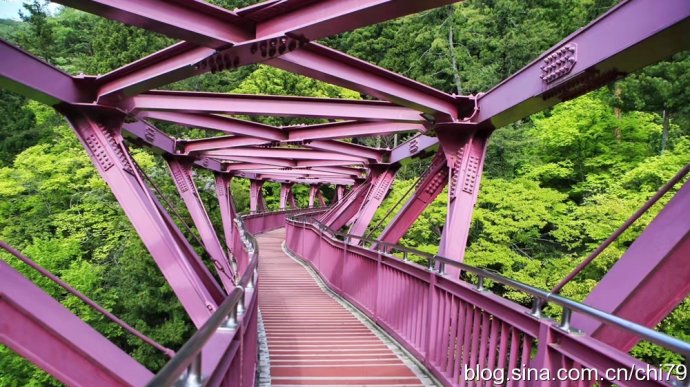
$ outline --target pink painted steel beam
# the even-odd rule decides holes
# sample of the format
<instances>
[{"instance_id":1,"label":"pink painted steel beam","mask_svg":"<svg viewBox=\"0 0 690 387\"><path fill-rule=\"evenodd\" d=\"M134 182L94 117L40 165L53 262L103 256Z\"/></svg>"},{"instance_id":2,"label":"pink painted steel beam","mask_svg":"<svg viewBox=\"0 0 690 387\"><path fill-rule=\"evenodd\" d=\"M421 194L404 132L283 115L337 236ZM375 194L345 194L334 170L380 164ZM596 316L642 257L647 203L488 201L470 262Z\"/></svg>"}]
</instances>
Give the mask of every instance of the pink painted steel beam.
<instances>
[{"instance_id":1,"label":"pink painted steel beam","mask_svg":"<svg viewBox=\"0 0 690 387\"><path fill-rule=\"evenodd\" d=\"M690 35L690 3L686 0L669 0L662 3L655 0L636 0L623 2L587 26L574 33L543 54L533 62L479 98L479 111L473 122L498 128L609 82L622 74L626 74L670 56L675 53L690 48L690 39L678 38ZM549 56L560 52L565 63L545 62ZM547 74L542 67L551 65L560 66ZM541 80L544 74L553 78Z\"/></svg>"},{"instance_id":2,"label":"pink painted steel beam","mask_svg":"<svg viewBox=\"0 0 690 387\"><path fill-rule=\"evenodd\" d=\"M473 209L477 199L488 138L490 131L472 134L464 134L450 127L437 129L440 143L446 157L447 165L450 169L448 187L448 209L439 247L439 255L458 261L463 261L471 223ZM452 267L446 267L448 275L458 279L459 269Z\"/></svg>"},{"instance_id":3,"label":"pink painted steel beam","mask_svg":"<svg viewBox=\"0 0 690 387\"><path fill-rule=\"evenodd\" d=\"M448 169L445 156L442 151L439 151L429 167L414 193L380 235L378 239L384 242L396 244L405 234L409 228L419 217L427 207L443 190L446 186L448 181Z\"/></svg>"},{"instance_id":4,"label":"pink painted steel beam","mask_svg":"<svg viewBox=\"0 0 690 387\"><path fill-rule=\"evenodd\" d=\"M315 186L317 186L317 190L316 195L317 193L317 198L321 207L325 207L326 205L326 200L321 190L320 190L318 185Z\"/></svg>"},{"instance_id":5,"label":"pink painted steel beam","mask_svg":"<svg viewBox=\"0 0 690 387\"><path fill-rule=\"evenodd\" d=\"M333 123L312 125L299 127L287 127L285 128L289 133L288 137L290 141L328 139L381 135L411 131L425 131L426 129L423 125L416 123L373 122L345 121Z\"/></svg>"},{"instance_id":6,"label":"pink painted steel beam","mask_svg":"<svg viewBox=\"0 0 690 387\"><path fill-rule=\"evenodd\" d=\"M362 163L354 163L346 161L334 160L299 160L295 162L295 166L300 167L311 167L334 166L356 166L364 164Z\"/></svg>"},{"instance_id":7,"label":"pink painted steel beam","mask_svg":"<svg viewBox=\"0 0 690 387\"><path fill-rule=\"evenodd\" d=\"M340 167L337 166L333 167L326 166L304 167L294 167L293 166L280 168L284 171L291 170L296 172L303 171L318 171L344 175L348 175L354 177L361 177L365 174L366 170L358 168ZM253 171L257 173L260 173L266 170L277 170L275 165L255 163L234 163L232 164L227 164L226 170L229 172L232 171Z\"/></svg>"},{"instance_id":8,"label":"pink painted steel beam","mask_svg":"<svg viewBox=\"0 0 690 387\"><path fill-rule=\"evenodd\" d=\"M392 149L390 152L389 162L392 163L400 162L404 159L421 155L432 148L438 145L438 138L424 135L418 135Z\"/></svg>"},{"instance_id":9,"label":"pink painted steel beam","mask_svg":"<svg viewBox=\"0 0 690 387\"><path fill-rule=\"evenodd\" d=\"M262 157L240 156L233 156L231 162L226 162L225 167L227 171L232 171L236 169L238 164L242 165L251 164L266 165L270 165L276 167L293 167L297 165L297 161L285 159L275 158Z\"/></svg>"},{"instance_id":10,"label":"pink painted steel beam","mask_svg":"<svg viewBox=\"0 0 690 387\"><path fill-rule=\"evenodd\" d=\"M312 41L388 20L453 3L457 1L441 0L428 0L424 1L412 0L360 0L352 2L332 1L326 1L308 2L306 6L291 10L258 22L256 26L256 37L270 37L286 34L303 37L307 40ZM261 12L271 14L271 8L285 9L283 4L265 8Z\"/></svg>"},{"instance_id":11,"label":"pink painted steel beam","mask_svg":"<svg viewBox=\"0 0 690 387\"><path fill-rule=\"evenodd\" d=\"M205 2L193 1L140 0L134 1L105 0L57 0L58 3L87 12L103 16L109 19L121 21L126 24L138 26L173 38L190 41L202 46L213 48L220 48L226 46L231 42L252 39L254 35L253 23L246 21L233 13Z\"/></svg>"},{"instance_id":12,"label":"pink painted steel beam","mask_svg":"<svg viewBox=\"0 0 690 387\"><path fill-rule=\"evenodd\" d=\"M353 217L357 215L357 213L365 199L372 181L368 180L366 182L355 187L350 191L334 206L327 212L322 215L320 221L333 229L338 230L351 221Z\"/></svg>"},{"instance_id":13,"label":"pink painted steel beam","mask_svg":"<svg viewBox=\"0 0 690 387\"><path fill-rule=\"evenodd\" d=\"M287 134L278 129L271 126L261 124L232 118L214 115L170 112L146 112L139 115L142 118L153 119L168 122L190 127L211 129L235 135L249 136L274 141L278 141L287 139Z\"/></svg>"},{"instance_id":14,"label":"pink painted steel beam","mask_svg":"<svg viewBox=\"0 0 690 387\"><path fill-rule=\"evenodd\" d=\"M259 180L250 180L250 211L253 213L259 211L266 211L266 206L265 201L263 195L262 188L265 181Z\"/></svg>"},{"instance_id":15,"label":"pink painted steel beam","mask_svg":"<svg viewBox=\"0 0 690 387\"><path fill-rule=\"evenodd\" d=\"M273 141L253 137L237 136L224 136L219 137L191 140L178 140L177 142L182 149L181 153L187 155L191 153L200 152L209 150L231 148L271 144Z\"/></svg>"},{"instance_id":16,"label":"pink painted steel beam","mask_svg":"<svg viewBox=\"0 0 690 387\"><path fill-rule=\"evenodd\" d=\"M345 187L341 185L337 185L335 188L334 197L332 201L334 203L338 203L342 200L345 193Z\"/></svg>"},{"instance_id":17,"label":"pink painted steel beam","mask_svg":"<svg viewBox=\"0 0 690 387\"><path fill-rule=\"evenodd\" d=\"M216 53L215 49L184 42L180 42L101 76L96 79L97 93L96 100L100 103L108 103L118 105L126 105L126 98L146 91L201 74L207 71L197 65Z\"/></svg>"},{"instance_id":18,"label":"pink painted steel beam","mask_svg":"<svg viewBox=\"0 0 690 387\"><path fill-rule=\"evenodd\" d=\"M144 385L154 376L150 371L73 314L63 306L0 259L0 338L0 342L27 359L66 385L81 386L105 386Z\"/></svg>"},{"instance_id":19,"label":"pink painted steel beam","mask_svg":"<svg viewBox=\"0 0 690 387\"><path fill-rule=\"evenodd\" d=\"M46 63L26 52L0 39L0 87L10 90L49 105L55 105L61 102L73 103L90 102L95 98L91 92L92 78L75 78Z\"/></svg>"},{"instance_id":20,"label":"pink painted steel beam","mask_svg":"<svg viewBox=\"0 0 690 387\"><path fill-rule=\"evenodd\" d=\"M173 91L152 91L132 97L128 102L128 110L172 111L198 113L211 113L235 115L325 118L349 120L419 122L424 121L420 112L404 107L381 101L373 101L286 96L250 95L219 93L185 92Z\"/></svg>"},{"instance_id":21,"label":"pink painted steel beam","mask_svg":"<svg viewBox=\"0 0 690 387\"><path fill-rule=\"evenodd\" d=\"M287 209L288 204L292 208L297 208L292 190L292 183L281 183L279 209L283 210Z\"/></svg>"},{"instance_id":22,"label":"pink painted steel beam","mask_svg":"<svg viewBox=\"0 0 690 387\"><path fill-rule=\"evenodd\" d=\"M359 177L361 175L354 173L345 173L338 171L324 171L317 169L286 168L285 168L272 168L267 169L243 169L242 172L249 173L253 173L259 175L274 175L303 176L334 177L350 178Z\"/></svg>"},{"instance_id":23,"label":"pink painted steel beam","mask_svg":"<svg viewBox=\"0 0 690 387\"><path fill-rule=\"evenodd\" d=\"M605 275L584 301L588 305L648 327L654 327L664 319L681 302L690 294L690 266L687 261L690 254L690 212L690 183L686 182L670 201L632 244L623 255ZM606 326L595 320L576 314L573 318L573 325L607 344L624 351L630 350L638 341L636 337L621 330Z\"/></svg>"},{"instance_id":24,"label":"pink painted steel beam","mask_svg":"<svg viewBox=\"0 0 690 387\"><path fill-rule=\"evenodd\" d=\"M384 156L388 154L388 151L368 147L361 145L354 144L341 141L329 140L321 140L311 141L305 141L304 146L310 148L324 151L328 151L342 154L355 156L368 159L368 160L376 162L383 162Z\"/></svg>"},{"instance_id":25,"label":"pink painted steel beam","mask_svg":"<svg viewBox=\"0 0 690 387\"><path fill-rule=\"evenodd\" d=\"M237 172L234 174L238 177L246 178L251 180L262 179L269 179L274 182L283 183L318 184L336 184L351 185L356 181L352 179L336 177L307 177L273 174L275 175L264 175L247 172Z\"/></svg>"},{"instance_id":26,"label":"pink painted steel beam","mask_svg":"<svg viewBox=\"0 0 690 387\"><path fill-rule=\"evenodd\" d=\"M115 197L126 214L183 306L196 326L201 326L215 309L225 295L213 277L154 196L145 184L127 150L124 146L120 133L121 117L114 115L105 115L101 110L91 114L83 108L79 112L63 106L60 111L67 118L99 173L112 190Z\"/></svg>"},{"instance_id":27,"label":"pink painted steel beam","mask_svg":"<svg viewBox=\"0 0 690 387\"><path fill-rule=\"evenodd\" d=\"M288 53L276 59L269 60L265 63L281 69L360 92L413 109L436 115L441 119L457 119L460 111L467 110L468 101L465 97L457 98L379 67L340 52L318 44L309 44L298 51Z\"/></svg>"},{"instance_id":28,"label":"pink painted steel beam","mask_svg":"<svg viewBox=\"0 0 690 387\"><path fill-rule=\"evenodd\" d=\"M304 75L367 93L373 96L430 113L436 113L453 118L458 116L458 100L449 95L404 77L317 44L311 44L310 53L291 52L306 40L292 30L309 29L312 40L327 36L334 31L345 32L344 27L361 26L361 22L382 21L401 16L414 9L427 9L455 2L451 0L419 2L412 0L385 0L381 1L351 2L344 3L333 1L319 3L320 17L306 16L310 20L305 24L305 16L314 13L310 7L290 13L290 18L280 20L279 24L284 30L280 32L273 31L270 37L260 38L253 42L246 39L228 39L224 41L231 47L216 54L216 45L201 47L194 44L204 45L205 41L196 40L172 46L143 60L121 68L98 79L101 89L99 93L100 98L117 101L123 98L207 71L218 70L259 62L288 52L285 59L280 58L269 60L269 64ZM137 8L137 18L127 17L126 12L108 12L105 16L145 28L155 28L161 24L174 25L181 16L174 11L169 15L155 11L160 0L148 0ZM99 13L101 9L92 6L93 1L82 0L74 3L85 11ZM184 34L191 30L198 31L208 26L191 26L186 21ZM357 15L366 10L372 13L365 17L354 17L347 10ZM122 2L110 0L107 5L116 9ZM271 51L269 47L274 44L288 49ZM179 4L195 6L196 2L178 0ZM180 32L168 33L168 36L177 36ZM166 33L165 29L158 28L157 32ZM333 10L334 14L329 14L326 10ZM228 12L229 17L235 16Z\"/></svg>"},{"instance_id":29,"label":"pink painted steel beam","mask_svg":"<svg viewBox=\"0 0 690 387\"><path fill-rule=\"evenodd\" d=\"M317 185L310 185L308 200L308 206L309 208L313 208L317 194L318 191L319 193L319 186Z\"/></svg>"},{"instance_id":30,"label":"pink painted steel beam","mask_svg":"<svg viewBox=\"0 0 690 387\"><path fill-rule=\"evenodd\" d=\"M232 160L234 156L245 157L274 158L293 160L320 160L324 159L344 161L349 161L354 163L367 161L363 157L345 155L333 152L316 151L307 149L289 148L242 148L234 148L201 152L201 155L222 159L227 159Z\"/></svg>"},{"instance_id":31,"label":"pink painted steel beam","mask_svg":"<svg viewBox=\"0 0 690 387\"><path fill-rule=\"evenodd\" d=\"M142 121L138 121L131 123L125 123L122 127L123 135L132 141L140 145L151 147L154 152L171 155L177 155L180 153L178 149L178 140L168 135L149 123ZM200 167L216 172L223 172L223 167L219 161L208 158L197 159L194 160L194 164Z\"/></svg>"},{"instance_id":32,"label":"pink painted steel beam","mask_svg":"<svg viewBox=\"0 0 690 387\"><path fill-rule=\"evenodd\" d=\"M215 173L215 183L216 195L218 199L225 240L225 244L229 250L231 250L233 244L234 220L237 214L232 195L231 188L231 182L232 176L227 173ZM233 251L228 251L228 255L230 258ZM241 273L243 268L238 268Z\"/></svg>"},{"instance_id":33,"label":"pink painted steel beam","mask_svg":"<svg viewBox=\"0 0 690 387\"><path fill-rule=\"evenodd\" d=\"M246 177L269 180L277 182L296 183L300 183L307 184L325 182L340 182L346 184L351 184L354 180L347 176L330 175L324 174L310 173L302 174L262 173L242 172L237 175Z\"/></svg>"},{"instance_id":34,"label":"pink painted steel beam","mask_svg":"<svg viewBox=\"0 0 690 387\"><path fill-rule=\"evenodd\" d=\"M357 213L357 215L349 231L349 234L363 236L373 217L376 211L387 195L395 178L395 175L399 166L398 164L389 166L373 165L371 168L370 178L372 182L365 199Z\"/></svg>"},{"instance_id":35,"label":"pink painted steel beam","mask_svg":"<svg viewBox=\"0 0 690 387\"><path fill-rule=\"evenodd\" d=\"M229 293L235 288L234 278L235 274L229 262L227 255L222 247L212 223L198 192L193 176L192 167L192 163L168 157L167 162L174 183L178 191L186 206L203 243L203 247L210 256L217 271L219 277L226 291Z\"/></svg>"},{"instance_id":36,"label":"pink painted steel beam","mask_svg":"<svg viewBox=\"0 0 690 387\"><path fill-rule=\"evenodd\" d=\"M258 138L241 136L223 136L218 137L194 140L178 140L177 145L183 150L179 153L185 154L231 148L272 144L277 142ZM310 141L305 142L304 146L309 148L330 151L347 155L353 155L379 162L381 162L386 151L344 142L328 140Z\"/></svg>"}]
</instances>

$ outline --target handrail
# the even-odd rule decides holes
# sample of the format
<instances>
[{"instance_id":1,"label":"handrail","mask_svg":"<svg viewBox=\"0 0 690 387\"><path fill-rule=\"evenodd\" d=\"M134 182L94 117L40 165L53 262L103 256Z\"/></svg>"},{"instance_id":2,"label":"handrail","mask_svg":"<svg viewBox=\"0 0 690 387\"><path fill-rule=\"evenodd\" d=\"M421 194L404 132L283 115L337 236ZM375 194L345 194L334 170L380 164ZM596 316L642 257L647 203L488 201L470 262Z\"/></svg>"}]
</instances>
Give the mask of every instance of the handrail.
<instances>
[{"instance_id":1,"label":"handrail","mask_svg":"<svg viewBox=\"0 0 690 387\"><path fill-rule=\"evenodd\" d=\"M503 276L495 272L475 267L444 257L427 253L414 249L398 245L344 233L331 229L326 225L314 219L309 219L305 216L288 217L288 222L309 224L324 232L331 233L331 239L336 240L336 236L344 237L344 242L348 244L350 239L375 243L375 251L384 254L391 250L403 251L427 258L429 262L427 270L436 272L436 275L443 276L445 271L445 265L453 266L478 277L478 282L476 286L478 291L487 291L484 286L484 279L488 279L531 295L534 299L530 315L536 318L542 318L541 309L548 302L561 306L563 310L560 327L567 331L577 331L570 326L570 318L573 310L593 318L605 324L616 326L645 340L654 343L690 358L690 343L686 342L601 310L553 293ZM402 260L405 265L421 266L413 262ZM359 245L350 245L356 247L367 248ZM379 250L378 246L385 246Z\"/></svg>"},{"instance_id":2,"label":"handrail","mask_svg":"<svg viewBox=\"0 0 690 387\"><path fill-rule=\"evenodd\" d=\"M146 386L167 386L172 385L182 377L184 370L188 373L184 375L185 385L202 385L201 351L208 341L218 329L225 329L236 332L239 327L237 319L244 314L244 298L247 290L255 287L257 278L258 254L258 244L253 236L247 230L241 216L234 219L238 227L240 237L250 258L249 263L238 284L218 308L197 332L182 346L178 352L156 375Z\"/></svg>"},{"instance_id":3,"label":"handrail","mask_svg":"<svg viewBox=\"0 0 690 387\"><path fill-rule=\"evenodd\" d=\"M69 293L80 299L80 300L124 329L129 333L155 348L167 356L171 358L175 356L175 351L164 346L140 332L119 318L105 309L82 293L72 287L49 271L22 254L17 250L13 248L3 241L0 241L0 247L45 277L64 289Z\"/></svg>"},{"instance_id":4,"label":"handrail","mask_svg":"<svg viewBox=\"0 0 690 387\"><path fill-rule=\"evenodd\" d=\"M175 384L186 369L188 372L188 381L197 380L197 385L201 385L201 369L200 354L204 346L214 333L223 325L228 325L228 317L236 308L244 294L243 290L239 287L236 287L214 313L194 335L182 346L178 352L155 376L146 386L169 386ZM228 327L232 329L237 329L237 324Z\"/></svg>"},{"instance_id":5,"label":"handrail","mask_svg":"<svg viewBox=\"0 0 690 387\"><path fill-rule=\"evenodd\" d=\"M645 213L662 197L682 179L686 175L690 172L690 164L688 164L683 168L671 179L664 185L641 207L621 226L598 247L550 291L553 293L559 293L564 286L574 278L624 232L638 219Z\"/></svg>"}]
</instances>

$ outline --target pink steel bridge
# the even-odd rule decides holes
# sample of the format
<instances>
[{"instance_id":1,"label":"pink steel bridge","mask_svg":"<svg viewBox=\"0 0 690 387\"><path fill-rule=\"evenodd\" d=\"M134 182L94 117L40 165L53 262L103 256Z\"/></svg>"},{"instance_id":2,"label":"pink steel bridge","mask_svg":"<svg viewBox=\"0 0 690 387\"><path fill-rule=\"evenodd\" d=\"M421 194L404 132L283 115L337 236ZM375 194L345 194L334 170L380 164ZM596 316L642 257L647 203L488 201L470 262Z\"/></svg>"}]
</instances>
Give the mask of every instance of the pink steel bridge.
<instances>
[{"instance_id":1,"label":"pink steel bridge","mask_svg":"<svg viewBox=\"0 0 690 387\"><path fill-rule=\"evenodd\" d=\"M106 74L71 76L0 40L0 86L54 107L65 117L199 331L176 353L146 338L5 244L0 245L172 358L165 367L155 375L7 265L0 261L0 341L66 384L85 386L128 385L200 385L251 386L256 383L259 305L268 342L273 385L362 384L423 385L425 372L443 385L466 385L462 369L480 367L510 371L521 367L583 369L638 368L643 376L628 381L617 375L562 384L593 385L685 385L689 384L629 356L628 351L639 339L656 343L689 358L690 344L652 330L690 291L690 185L686 182L582 304L557 295L559 290L581 267L554 290L538 289L462 263L488 141L493 130L600 86L690 47L690 2L686 0L626 0L539 56L535 61L484 94L466 96L450 95L316 43L321 38L447 4L453 0L271 0L233 12L196 0L58 0L62 4L178 39L176 44ZM165 91L157 88L201 73L222 71L258 62L360 92L376 100L350 100L283 96ZM129 146L150 147L165 158L174 182L221 280L217 282L159 201L130 155ZM365 231L392 184L401 161L414 157L434 157L410 198L376 241L365 237ZM396 244L420 213L448 186L448 210L438 255L429 255ZM224 230L216 234L194 184L194 168L213 171ZM403 361L376 333L317 285L304 267L286 255L291 255L315 272L326 287L350 303L417 361L417 367ZM327 118L331 124L276 127L238 119L234 115ZM193 140L175 139L154 126L157 121L219 131L225 136ZM410 132L417 134L393 150L354 145L348 138ZM237 215L228 185L233 177L250 179L251 214ZM490 293L483 283L487 279L525 293L534 300L529 309ZM580 266L586 264L689 171L685 168ZM264 181L281 182L280 211L267 213L261 191ZM319 201L319 208L296 210L292 185L309 184L309 208ZM556 323L541 314L546 303L562 308L562 320ZM336 195L331 207L323 207L322 185L335 185ZM418 254L429 265L421 266L406 259ZM472 275L473 283L458 279L461 270ZM508 381L519 386L528 381Z\"/></svg>"}]
</instances>

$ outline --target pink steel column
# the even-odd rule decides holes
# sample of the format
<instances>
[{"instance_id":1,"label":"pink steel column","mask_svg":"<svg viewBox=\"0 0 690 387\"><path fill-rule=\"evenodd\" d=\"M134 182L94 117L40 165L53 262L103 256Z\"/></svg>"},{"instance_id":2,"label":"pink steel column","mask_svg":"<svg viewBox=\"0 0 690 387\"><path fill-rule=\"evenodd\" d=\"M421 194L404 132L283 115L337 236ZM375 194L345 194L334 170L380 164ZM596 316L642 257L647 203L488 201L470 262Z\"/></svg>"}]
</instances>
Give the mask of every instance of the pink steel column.
<instances>
[{"instance_id":1,"label":"pink steel column","mask_svg":"<svg viewBox=\"0 0 690 387\"><path fill-rule=\"evenodd\" d=\"M225 173L215 173L215 180L216 192L219 202L219 207L224 231L225 243L228 248L228 253L232 254L231 248L232 250L234 223L234 219L236 216L236 209L233 200L230 186L232 175Z\"/></svg>"},{"instance_id":2,"label":"pink steel column","mask_svg":"<svg viewBox=\"0 0 690 387\"><path fill-rule=\"evenodd\" d=\"M0 259L0 335L0 342L67 385L82 386L101 386L144 385L154 376L151 372L43 291Z\"/></svg>"},{"instance_id":3,"label":"pink steel column","mask_svg":"<svg viewBox=\"0 0 690 387\"><path fill-rule=\"evenodd\" d=\"M317 192L319 192L319 189L317 185L310 185L309 197L308 206L309 208L313 208L314 206L315 199L317 195Z\"/></svg>"},{"instance_id":4,"label":"pink steel column","mask_svg":"<svg viewBox=\"0 0 690 387\"><path fill-rule=\"evenodd\" d=\"M183 161L179 159L171 158L166 158L175 185L187 208L204 245L204 248L212 259L222 283L228 293L232 291L235 286L233 278L234 272L231 267L219 240L216 232L201 200L195 183L193 178L192 161Z\"/></svg>"},{"instance_id":5,"label":"pink steel column","mask_svg":"<svg viewBox=\"0 0 690 387\"><path fill-rule=\"evenodd\" d=\"M453 126L436 129L441 146L446 157L447 165L450 169L448 184L448 202L446 222L443 231L439 248L439 255L459 261L463 260L471 223L473 209L477 198L489 132L466 133L458 132ZM446 266L448 275L454 278L459 277L459 269Z\"/></svg>"},{"instance_id":6,"label":"pink steel column","mask_svg":"<svg viewBox=\"0 0 690 387\"><path fill-rule=\"evenodd\" d=\"M354 235L363 236L376 211L386 196L392 184L399 166L395 165L386 166L372 165L371 167L372 183L365 200L358 212L357 217L351 227L349 233Z\"/></svg>"},{"instance_id":7,"label":"pink steel column","mask_svg":"<svg viewBox=\"0 0 690 387\"><path fill-rule=\"evenodd\" d=\"M352 189L346 196L321 217L321 222L327 225L334 230L338 230L348 223L356 214L364 201L366 193L370 185L369 180Z\"/></svg>"},{"instance_id":8,"label":"pink steel column","mask_svg":"<svg viewBox=\"0 0 690 387\"><path fill-rule=\"evenodd\" d=\"M142 180L124 144L120 132L121 116L104 116L101 112L95 113L74 110L64 107L60 109L67 118L99 173L109 186L120 205L130 220L176 295L196 326L201 326L215 309L224 296L224 293L218 286L214 278L165 212Z\"/></svg>"},{"instance_id":9,"label":"pink steel column","mask_svg":"<svg viewBox=\"0 0 690 387\"><path fill-rule=\"evenodd\" d=\"M292 183L281 183L280 200L280 209L285 210L288 205L292 208L296 208L294 197L292 193Z\"/></svg>"},{"instance_id":10,"label":"pink steel column","mask_svg":"<svg viewBox=\"0 0 690 387\"><path fill-rule=\"evenodd\" d=\"M447 183L448 175L448 169L446 166L446 160L442 150L439 150L428 169L425 176L420 183L412 197L407 201L403 207L391 222L386 227L380 236L379 240L390 243L397 243L404 235L410 227L433 200L440 194Z\"/></svg>"},{"instance_id":11,"label":"pink steel column","mask_svg":"<svg viewBox=\"0 0 690 387\"><path fill-rule=\"evenodd\" d=\"M340 202L343 198L345 194L345 187L342 185L336 185L335 194L335 196L333 202L336 203Z\"/></svg>"},{"instance_id":12,"label":"pink steel column","mask_svg":"<svg viewBox=\"0 0 690 387\"><path fill-rule=\"evenodd\" d=\"M322 192L317 185L317 198L321 207L325 207L326 205L326 201L324 196Z\"/></svg>"},{"instance_id":13,"label":"pink steel column","mask_svg":"<svg viewBox=\"0 0 690 387\"><path fill-rule=\"evenodd\" d=\"M262 189L264 181L260 180L250 180L250 212L253 213L265 211L266 209L265 201L263 197Z\"/></svg>"},{"instance_id":14,"label":"pink steel column","mask_svg":"<svg viewBox=\"0 0 690 387\"><path fill-rule=\"evenodd\" d=\"M654 327L690 294L690 267L688 260L690 251L690 182L686 182L676 194L595 287L584 302L586 304L649 327ZM616 348L627 351L637 343L637 338L618 329L602 325L597 321L574 313L572 321L573 326Z\"/></svg>"}]
</instances>

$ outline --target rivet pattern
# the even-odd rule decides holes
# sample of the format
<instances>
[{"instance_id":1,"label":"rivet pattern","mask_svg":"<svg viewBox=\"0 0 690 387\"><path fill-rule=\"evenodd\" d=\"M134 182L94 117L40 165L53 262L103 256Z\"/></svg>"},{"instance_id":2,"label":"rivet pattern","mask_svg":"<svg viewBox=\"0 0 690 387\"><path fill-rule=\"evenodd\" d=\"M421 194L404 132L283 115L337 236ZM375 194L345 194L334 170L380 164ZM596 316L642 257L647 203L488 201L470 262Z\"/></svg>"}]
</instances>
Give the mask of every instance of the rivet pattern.
<instances>
[{"instance_id":1,"label":"rivet pattern","mask_svg":"<svg viewBox=\"0 0 690 387\"><path fill-rule=\"evenodd\" d=\"M540 67L542 71L540 77L544 83L549 84L563 77L571 72L577 61L576 52L576 43L571 43L557 50L543 59L544 64Z\"/></svg>"},{"instance_id":2,"label":"rivet pattern","mask_svg":"<svg viewBox=\"0 0 690 387\"><path fill-rule=\"evenodd\" d=\"M470 155L467 166L464 180L462 189L464 192L472 194L474 191L478 174L479 166L479 158L474 155Z\"/></svg>"},{"instance_id":3,"label":"rivet pattern","mask_svg":"<svg viewBox=\"0 0 690 387\"><path fill-rule=\"evenodd\" d=\"M87 146L102 169L102 170L106 171L110 169L114 164L110 158L99 140L94 133L91 133L85 137L85 141Z\"/></svg>"}]
</instances>

